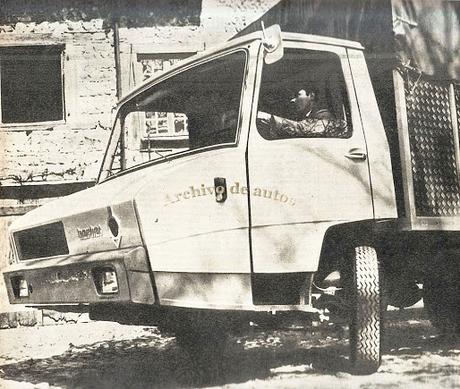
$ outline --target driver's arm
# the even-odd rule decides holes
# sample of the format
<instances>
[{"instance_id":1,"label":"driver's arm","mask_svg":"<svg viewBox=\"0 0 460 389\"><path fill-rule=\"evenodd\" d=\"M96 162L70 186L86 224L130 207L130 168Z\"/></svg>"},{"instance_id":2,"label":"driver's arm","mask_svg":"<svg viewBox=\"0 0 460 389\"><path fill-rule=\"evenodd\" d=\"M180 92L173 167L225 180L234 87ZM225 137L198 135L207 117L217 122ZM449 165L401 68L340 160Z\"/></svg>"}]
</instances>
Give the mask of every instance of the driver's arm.
<instances>
[{"instance_id":1,"label":"driver's arm","mask_svg":"<svg viewBox=\"0 0 460 389\"><path fill-rule=\"evenodd\" d=\"M327 127L329 120L311 119L306 118L306 119L300 121L292 120L273 115L262 111L259 111L257 115L257 122L258 128L262 135L263 136L268 139L274 139L296 137L317 136L323 134Z\"/></svg>"}]
</instances>

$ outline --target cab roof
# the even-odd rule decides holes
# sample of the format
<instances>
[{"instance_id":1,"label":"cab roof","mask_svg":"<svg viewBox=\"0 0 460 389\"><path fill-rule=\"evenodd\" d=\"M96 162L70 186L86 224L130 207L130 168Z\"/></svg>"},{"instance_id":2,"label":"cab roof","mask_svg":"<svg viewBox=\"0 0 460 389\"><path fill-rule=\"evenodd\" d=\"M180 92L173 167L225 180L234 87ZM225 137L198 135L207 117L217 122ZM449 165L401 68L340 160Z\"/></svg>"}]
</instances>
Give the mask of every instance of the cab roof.
<instances>
[{"instance_id":1,"label":"cab roof","mask_svg":"<svg viewBox=\"0 0 460 389\"><path fill-rule=\"evenodd\" d=\"M159 79L175 72L179 69L185 68L192 63L211 57L219 53L235 47L240 47L246 44L256 41L262 41L263 37L262 31L257 31L241 37L235 38L192 56L180 62L166 70L157 73L148 79L143 83L123 96L118 102L118 106L122 105L138 94L147 89ZM337 46L361 50L365 48L358 42L336 38L316 35L298 33L282 32L282 38L283 42L289 41L290 42L304 42L317 43L326 45Z\"/></svg>"}]
</instances>

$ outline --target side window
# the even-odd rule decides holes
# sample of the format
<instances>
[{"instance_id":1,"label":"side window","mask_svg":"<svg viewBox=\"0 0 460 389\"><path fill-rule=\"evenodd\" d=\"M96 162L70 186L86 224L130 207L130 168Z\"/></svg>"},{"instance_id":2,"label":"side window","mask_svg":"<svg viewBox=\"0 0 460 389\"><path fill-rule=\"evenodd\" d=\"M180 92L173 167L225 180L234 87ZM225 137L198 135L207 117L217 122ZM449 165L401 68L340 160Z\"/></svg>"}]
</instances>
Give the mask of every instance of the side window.
<instances>
[{"instance_id":1,"label":"side window","mask_svg":"<svg viewBox=\"0 0 460 389\"><path fill-rule=\"evenodd\" d=\"M188 144L188 128L187 117L184 113L162 112L145 112L145 119L143 120L145 127L142 138L140 140L140 149L148 154L152 152L167 153L169 149L166 147L171 146L178 151L182 148L186 149ZM141 65L143 82L151 77L156 73L168 69L180 61L196 53L183 52L168 54L138 54L138 61ZM163 142L165 147L158 150L155 149L155 141L151 140L161 136L167 137L168 142ZM151 160L151 154L147 159Z\"/></svg>"},{"instance_id":2,"label":"side window","mask_svg":"<svg viewBox=\"0 0 460 389\"><path fill-rule=\"evenodd\" d=\"M352 131L350 110L340 60L338 55L328 52L292 49L286 49L283 59L271 65L264 65L259 101L257 120L257 127L260 134L268 140L295 138L347 138L351 136Z\"/></svg>"},{"instance_id":3,"label":"side window","mask_svg":"<svg viewBox=\"0 0 460 389\"><path fill-rule=\"evenodd\" d=\"M106 159L110 158L111 164L108 174L114 174L119 171L153 160L162 159L168 156L196 149L205 149L215 146L235 144L237 140L238 122L246 56L245 51L239 51L221 58L210 61L178 74L156 85L127 102L120 110L113 133L122 135L111 142L117 142L117 147L113 144L108 148L114 150Z\"/></svg>"}]
</instances>

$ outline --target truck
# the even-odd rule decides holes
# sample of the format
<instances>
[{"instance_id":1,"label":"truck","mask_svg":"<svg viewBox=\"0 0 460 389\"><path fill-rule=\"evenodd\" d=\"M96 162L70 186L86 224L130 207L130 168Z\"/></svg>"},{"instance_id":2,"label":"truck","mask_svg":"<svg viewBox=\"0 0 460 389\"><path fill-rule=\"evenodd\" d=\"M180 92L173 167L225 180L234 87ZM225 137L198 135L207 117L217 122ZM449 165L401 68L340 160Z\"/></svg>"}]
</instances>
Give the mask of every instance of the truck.
<instances>
[{"instance_id":1,"label":"truck","mask_svg":"<svg viewBox=\"0 0 460 389\"><path fill-rule=\"evenodd\" d=\"M222 355L228 334L250 323L273 325L307 320L329 313L349 324L350 372L370 375L380 367L384 313L388 304L404 309L422 298L431 321L443 331L458 331L460 327L458 254L460 249L459 130L460 87L454 83L440 85L425 80L411 70L394 72L394 89L398 113L398 149L392 149L383 124L361 43L342 39L283 31L275 24L191 57L150 79L121 99L96 186L43 205L14 221L8 233L14 259L4 275L10 303L67 311L88 310L92 319L135 324L152 324L172 333L191 358L194 372L201 382L216 382L222 374ZM327 119L305 119L310 131L265 131L272 121L295 122L291 100L300 91L314 85L318 103L331 114ZM401 173L403 193L395 190L395 175ZM392 155L399 154L401 171L394 171ZM398 212L398 196L402 196L405 214Z\"/></svg>"}]
</instances>

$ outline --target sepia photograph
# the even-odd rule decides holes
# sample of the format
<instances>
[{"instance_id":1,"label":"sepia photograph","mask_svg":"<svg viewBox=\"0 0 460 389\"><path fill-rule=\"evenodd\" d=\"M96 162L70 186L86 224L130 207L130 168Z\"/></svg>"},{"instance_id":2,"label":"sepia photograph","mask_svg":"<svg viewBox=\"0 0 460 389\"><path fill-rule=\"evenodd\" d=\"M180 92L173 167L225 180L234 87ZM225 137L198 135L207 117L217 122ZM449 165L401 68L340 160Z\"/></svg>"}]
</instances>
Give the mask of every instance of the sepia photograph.
<instances>
[{"instance_id":1,"label":"sepia photograph","mask_svg":"<svg viewBox=\"0 0 460 389\"><path fill-rule=\"evenodd\" d=\"M425 388L460 389L460 0L0 0L0 389L297 388Z\"/></svg>"}]
</instances>

